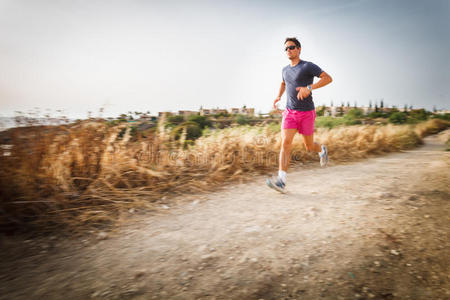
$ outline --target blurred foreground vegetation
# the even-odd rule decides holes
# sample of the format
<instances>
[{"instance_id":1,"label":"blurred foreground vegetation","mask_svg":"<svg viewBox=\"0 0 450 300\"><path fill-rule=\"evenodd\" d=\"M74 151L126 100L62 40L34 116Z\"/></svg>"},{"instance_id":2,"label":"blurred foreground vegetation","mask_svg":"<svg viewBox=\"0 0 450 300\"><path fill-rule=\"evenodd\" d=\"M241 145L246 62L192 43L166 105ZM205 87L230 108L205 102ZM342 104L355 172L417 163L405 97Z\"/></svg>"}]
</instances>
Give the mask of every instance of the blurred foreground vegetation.
<instances>
[{"instance_id":1,"label":"blurred foreground vegetation","mask_svg":"<svg viewBox=\"0 0 450 300\"><path fill-rule=\"evenodd\" d=\"M207 116L193 115L185 117L175 116L162 116L157 120L137 120L124 116L115 120L92 119L54 126L33 126L12 128L0 133L0 164L0 231L13 232L20 230L54 230L61 229L74 231L87 227L98 227L113 224L130 214L140 211L155 211L168 204L166 195L180 195L211 190L227 182L252 178L249 174L266 174L277 169L280 146L280 119L275 115L266 119L244 116ZM331 161L335 162L359 159L374 155L415 147L421 143L423 137L447 129L450 125L447 115L437 117L431 114L418 112L407 114L405 124L397 124L396 112L376 118L365 116L358 110L351 110L345 116L337 118L321 117L317 118L316 140L328 145ZM318 162L317 154L306 151L300 139L295 138L291 163Z\"/></svg>"}]
</instances>

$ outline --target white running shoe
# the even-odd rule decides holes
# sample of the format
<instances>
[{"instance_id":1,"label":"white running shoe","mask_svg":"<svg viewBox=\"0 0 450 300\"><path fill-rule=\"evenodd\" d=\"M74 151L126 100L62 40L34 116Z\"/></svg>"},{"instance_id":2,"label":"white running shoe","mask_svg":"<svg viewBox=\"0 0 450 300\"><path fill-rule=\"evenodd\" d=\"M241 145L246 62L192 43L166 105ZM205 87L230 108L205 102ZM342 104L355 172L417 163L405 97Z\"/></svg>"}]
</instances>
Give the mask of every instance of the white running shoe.
<instances>
[{"instance_id":1,"label":"white running shoe","mask_svg":"<svg viewBox=\"0 0 450 300\"><path fill-rule=\"evenodd\" d=\"M271 178L267 178L266 182L267 186L277 191L282 193L286 193L285 184L281 179L277 177L276 179Z\"/></svg>"},{"instance_id":2,"label":"white running shoe","mask_svg":"<svg viewBox=\"0 0 450 300\"><path fill-rule=\"evenodd\" d=\"M323 145L321 146L323 154L319 154L320 159L320 163L321 167L323 167L327 165L328 163L328 154L327 147Z\"/></svg>"}]
</instances>

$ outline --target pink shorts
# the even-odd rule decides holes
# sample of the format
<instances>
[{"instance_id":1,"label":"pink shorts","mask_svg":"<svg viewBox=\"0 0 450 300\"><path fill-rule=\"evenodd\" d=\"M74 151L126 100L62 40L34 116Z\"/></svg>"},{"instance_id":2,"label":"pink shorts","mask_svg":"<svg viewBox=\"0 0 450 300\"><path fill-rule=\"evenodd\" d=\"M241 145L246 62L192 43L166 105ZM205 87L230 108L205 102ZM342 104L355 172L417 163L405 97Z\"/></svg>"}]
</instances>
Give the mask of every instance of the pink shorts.
<instances>
[{"instance_id":1,"label":"pink shorts","mask_svg":"<svg viewBox=\"0 0 450 300\"><path fill-rule=\"evenodd\" d=\"M314 132L314 126L316 115L315 110L305 111L301 111L293 110L286 108L282 115L282 129L298 129L299 134L308 135L312 135Z\"/></svg>"}]
</instances>

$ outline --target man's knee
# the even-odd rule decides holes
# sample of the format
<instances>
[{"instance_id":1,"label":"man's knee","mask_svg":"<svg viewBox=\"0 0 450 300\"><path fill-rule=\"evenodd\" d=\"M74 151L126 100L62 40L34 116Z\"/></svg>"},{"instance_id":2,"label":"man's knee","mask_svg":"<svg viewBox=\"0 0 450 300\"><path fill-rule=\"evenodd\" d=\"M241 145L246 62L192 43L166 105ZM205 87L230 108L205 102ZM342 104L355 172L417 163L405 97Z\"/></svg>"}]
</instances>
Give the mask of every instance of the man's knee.
<instances>
[{"instance_id":1,"label":"man's knee","mask_svg":"<svg viewBox=\"0 0 450 300\"><path fill-rule=\"evenodd\" d=\"M282 142L282 149L285 151L291 149L292 144L292 140L284 139Z\"/></svg>"}]
</instances>

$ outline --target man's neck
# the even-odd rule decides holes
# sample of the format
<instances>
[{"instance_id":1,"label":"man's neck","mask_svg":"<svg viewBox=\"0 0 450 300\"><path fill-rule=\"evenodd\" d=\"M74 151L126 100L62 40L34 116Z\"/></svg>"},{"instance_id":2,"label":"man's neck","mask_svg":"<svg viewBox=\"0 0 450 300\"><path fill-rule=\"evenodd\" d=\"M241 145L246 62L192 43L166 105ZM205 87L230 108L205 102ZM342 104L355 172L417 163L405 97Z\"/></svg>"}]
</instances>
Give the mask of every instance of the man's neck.
<instances>
[{"instance_id":1,"label":"man's neck","mask_svg":"<svg viewBox=\"0 0 450 300\"><path fill-rule=\"evenodd\" d=\"M291 59L291 63L290 66L292 67L296 65L300 62L300 58L298 56L297 58Z\"/></svg>"}]
</instances>

